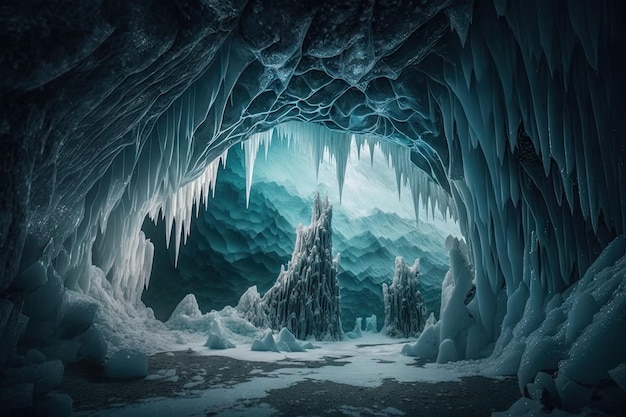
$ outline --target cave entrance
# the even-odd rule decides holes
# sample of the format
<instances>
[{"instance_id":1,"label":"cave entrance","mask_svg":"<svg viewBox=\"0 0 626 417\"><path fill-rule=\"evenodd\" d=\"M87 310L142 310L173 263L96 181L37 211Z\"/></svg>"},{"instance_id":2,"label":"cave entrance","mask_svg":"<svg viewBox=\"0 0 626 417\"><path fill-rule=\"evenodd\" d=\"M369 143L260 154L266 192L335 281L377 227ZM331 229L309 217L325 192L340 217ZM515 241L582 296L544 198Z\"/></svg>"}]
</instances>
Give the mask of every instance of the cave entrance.
<instances>
[{"instance_id":1,"label":"cave entrance","mask_svg":"<svg viewBox=\"0 0 626 417\"><path fill-rule=\"evenodd\" d=\"M186 243L176 252L175 231L170 236L170 243L165 241L167 222L145 219L143 230L156 247L150 285L142 297L145 304L153 309L157 318L166 322L179 302L188 294L194 294L201 311L205 312L235 305L246 290L255 284L262 295L274 284L280 270L291 258L298 224L308 225L311 218L311 203L316 192L328 198L333 207L333 251L341 253L338 276L341 295L341 321L345 331L352 330L357 317L378 316L378 331L382 327L384 314L382 284L391 282L394 275L395 258L401 255L410 266L416 258L420 259L420 290L429 311L439 314L441 282L448 268L448 255L443 243L449 234L460 235L449 197L441 188L411 163L409 148L376 138L333 132L323 127L301 123L291 123L230 148L225 166L221 164L212 195L205 211L202 202L198 217L193 219ZM266 155L257 158L257 150Z\"/></svg>"}]
</instances>

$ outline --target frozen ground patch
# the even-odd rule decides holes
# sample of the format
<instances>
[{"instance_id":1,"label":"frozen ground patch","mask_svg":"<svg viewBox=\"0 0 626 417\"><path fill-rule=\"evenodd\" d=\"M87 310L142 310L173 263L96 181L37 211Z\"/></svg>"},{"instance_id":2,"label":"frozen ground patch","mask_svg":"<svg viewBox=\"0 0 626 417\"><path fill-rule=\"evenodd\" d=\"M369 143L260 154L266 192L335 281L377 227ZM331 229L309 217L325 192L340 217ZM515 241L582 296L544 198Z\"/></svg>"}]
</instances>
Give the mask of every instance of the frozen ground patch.
<instances>
[{"instance_id":1,"label":"frozen ground patch","mask_svg":"<svg viewBox=\"0 0 626 417\"><path fill-rule=\"evenodd\" d=\"M440 400L450 397L466 402L468 396L463 390L474 389L477 406L485 407L483 395L490 390L499 393L492 398L499 398L502 387L509 389L510 400L493 410L501 410L511 405L518 397L515 381L500 382L496 380L474 377L479 383L465 383L465 376L477 374L478 363L465 363L461 366L430 364L418 366L414 360L399 353L406 340L399 341L380 334L368 334L359 339L336 342L315 342L319 348L303 352L255 352L250 350L250 343L238 344L236 348L223 350L212 350L204 346L203 337L175 352L150 356L150 372L146 379L123 385L99 381L92 386L85 386L85 380L70 375L68 380L84 392L79 394L71 387L62 387L76 399L78 416L126 416L130 417L177 416L233 416L296 415L351 415L376 416L413 415L417 412L424 416L436 415L446 403ZM94 398L84 398L83 394Z\"/></svg>"},{"instance_id":2,"label":"frozen ground patch","mask_svg":"<svg viewBox=\"0 0 626 417\"><path fill-rule=\"evenodd\" d=\"M451 365L427 364L418 368L415 359L401 354L401 349L408 340L401 341L379 334L364 334L363 338L346 340L338 342L316 342L317 349L300 352L266 352L250 351L250 344L242 344L233 349L215 351L192 345L188 346L200 355L215 356L224 356L239 360L254 362L272 362L280 364L323 362L333 359L332 365L287 367L274 370L267 374L268 376L284 378L288 376L296 376L312 380L325 381L363 387L375 387L380 385L384 379L390 379L401 383L420 382L457 382L463 377L481 375L479 362L464 362Z\"/></svg>"},{"instance_id":3,"label":"frozen ground patch","mask_svg":"<svg viewBox=\"0 0 626 417\"><path fill-rule=\"evenodd\" d=\"M343 405L335 409L329 410L329 412L349 416L356 417L360 417L363 415L379 417L398 416L402 416L406 415L406 413L390 406L380 410L363 407L358 407Z\"/></svg>"}]
</instances>

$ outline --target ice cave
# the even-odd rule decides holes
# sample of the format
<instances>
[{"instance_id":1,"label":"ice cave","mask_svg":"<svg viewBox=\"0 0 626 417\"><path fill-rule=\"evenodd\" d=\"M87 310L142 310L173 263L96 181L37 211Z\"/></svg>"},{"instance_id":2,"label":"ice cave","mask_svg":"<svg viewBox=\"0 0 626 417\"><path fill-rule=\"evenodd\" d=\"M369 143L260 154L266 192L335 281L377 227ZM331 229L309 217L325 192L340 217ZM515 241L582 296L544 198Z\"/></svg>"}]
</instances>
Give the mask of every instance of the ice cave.
<instances>
[{"instance_id":1,"label":"ice cave","mask_svg":"<svg viewBox=\"0 0 626 417\"><path fill-rule=\"evenodd\" d=\"M0 5L0 414L10 416L445 416L626 416L626 142L620 126L626 106L626 5L620 0L156 0L134 1L24 0Z\"/></svg>"}]
</instances>

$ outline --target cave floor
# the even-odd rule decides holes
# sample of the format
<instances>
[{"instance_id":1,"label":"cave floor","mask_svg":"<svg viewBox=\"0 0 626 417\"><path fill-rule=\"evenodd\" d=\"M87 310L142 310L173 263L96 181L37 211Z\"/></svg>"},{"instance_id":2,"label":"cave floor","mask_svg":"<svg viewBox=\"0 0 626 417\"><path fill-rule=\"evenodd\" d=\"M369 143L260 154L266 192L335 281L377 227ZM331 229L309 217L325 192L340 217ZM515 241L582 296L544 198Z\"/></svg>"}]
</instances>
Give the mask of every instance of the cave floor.
<instances>
[{"instance_id":1,"label":"cave floor","mask_svg":"<svg viewBox=\"0 0 626 417\"><path fill-rule=\"evenodd\" d=\"M208 356L189 350L156 354L149 357L150 375L145 379L121 382L106 380L98 367L82 365L69 365L60 390L73 396L75 415L80 416L309 416L449 416L455 414L461 416L489 416L494 411L506 410L520 397L515 378L492 379L480 376L462 377L440 382L422 381L400 382L392 375L380 379L376 384L340 383L342 375L349 379L356 378L349 369L350 360L349 356L323 357L315 361L294 360L286 355L284 360L269 362L258 362L214 355ZM414 372L425 370L426 363L412 359L408 366L415 367ZM379 367L392 366L394 361L387 358L376 361ZM330 378L321 377L320 370Z\"/></svg>"}]
</instances>

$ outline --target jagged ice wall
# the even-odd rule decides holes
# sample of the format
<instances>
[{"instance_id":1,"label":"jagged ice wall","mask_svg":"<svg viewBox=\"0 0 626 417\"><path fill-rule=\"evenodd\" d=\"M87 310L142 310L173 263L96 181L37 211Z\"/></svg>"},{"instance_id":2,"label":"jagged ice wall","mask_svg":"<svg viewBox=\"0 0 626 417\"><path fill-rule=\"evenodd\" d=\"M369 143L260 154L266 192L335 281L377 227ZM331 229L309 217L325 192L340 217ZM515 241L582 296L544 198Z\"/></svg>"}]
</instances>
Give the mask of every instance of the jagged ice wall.
<instances>
[{"instance_id":1,"label":"jagged ice wall","mask_svg":"<svg viewBox=\"0 0 626 417\"><path fill-rule=\"evenodd\" d=\"M411 148L411 161L441 186L452 198L475 270L478 322L489 344L499 339L508 300L522 283L544 299L561 292L584 275L592 261L616 237L624 234L626 215L626 143L623 139L625 12L621 1L456 1L408 2L164 1L122 3L103 1L26 2L10 4L1 17L2 39L10 46L2 54L0 145L1 164L0 287L7 314L4 344L15 342L23 294L13 280L39 259L70 288L89 293L131 315L141 310L140 295L149 280L153 246L140 231L145 215L163 213L166 222L175 223L174 239L184 239L194 200L209 192L217 160L231 145L294 119L324 125L342 136L347 132L375 135Z\"/></svg>"}]
</instances>

